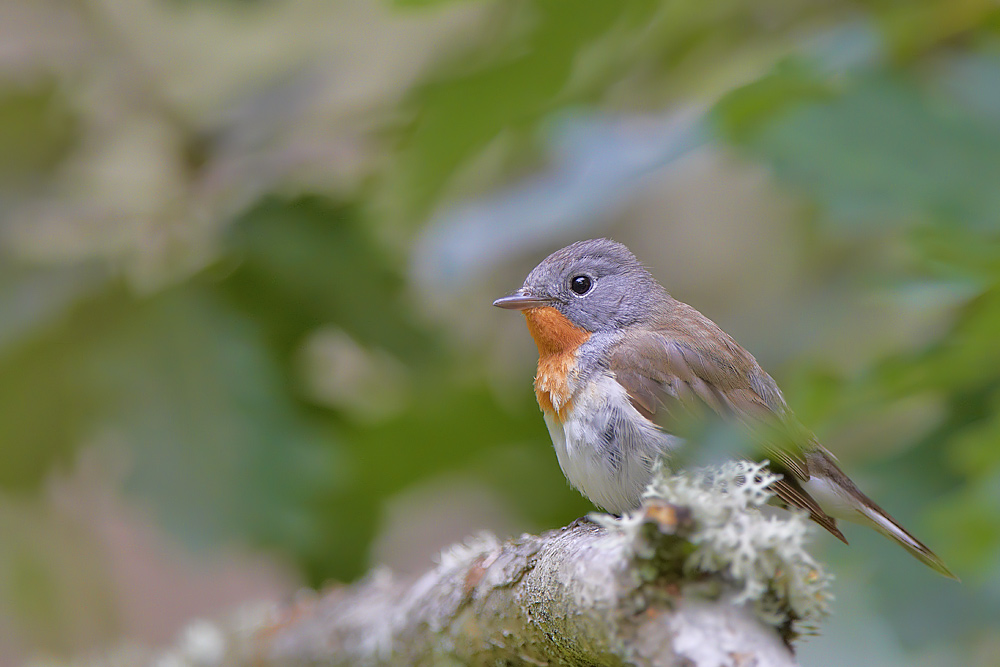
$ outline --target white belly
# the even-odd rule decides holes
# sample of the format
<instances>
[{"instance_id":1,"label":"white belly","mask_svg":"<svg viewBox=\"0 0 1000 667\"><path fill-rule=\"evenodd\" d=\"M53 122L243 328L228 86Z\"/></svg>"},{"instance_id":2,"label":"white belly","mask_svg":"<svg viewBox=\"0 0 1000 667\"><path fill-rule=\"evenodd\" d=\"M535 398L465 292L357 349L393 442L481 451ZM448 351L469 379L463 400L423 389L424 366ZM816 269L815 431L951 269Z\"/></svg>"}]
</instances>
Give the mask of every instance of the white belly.
<instances>
[{"instance_id":1,"label":"white belly","mask_svg":"<svg viewBox=\"0 0 1000 667\"><path fill-rule=\"evenodd\" d=\"M595 504L610 512L619 513L638 507L644 490L649 481L654 461L680 444L680 439L665 433L641 415L631 405L624 389L611 375L605 375L574 396L574 403L563 424L552 414L545 413L545 421L551 436L559 464L569 482Z\"/></svg>"},{"instance_id":2,"label":"white belly","mask_svg":"<svg viewBox=\"0 0 1000 667\"><path fill-rule=\"evenodd\" d=\"M821 477L810 477L809 481L799 482L804 490L812 496L826 513L835 518L858 522L861 517L858 511L858 502L851 499L849 495L829 479Z\"/></svg>"}]
</instances>

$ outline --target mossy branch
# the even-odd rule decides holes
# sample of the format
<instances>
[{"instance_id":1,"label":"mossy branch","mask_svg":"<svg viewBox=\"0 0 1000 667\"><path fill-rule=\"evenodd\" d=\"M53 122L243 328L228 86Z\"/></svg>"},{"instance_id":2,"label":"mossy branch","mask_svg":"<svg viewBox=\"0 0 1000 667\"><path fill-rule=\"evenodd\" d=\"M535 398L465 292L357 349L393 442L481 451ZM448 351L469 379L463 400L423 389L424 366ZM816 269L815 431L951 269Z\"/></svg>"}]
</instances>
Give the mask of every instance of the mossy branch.
<instances>
[{"instance_id":1,"label":"mossy branch","mask_svg":"<svg viewBox=\"0 0 1000 667\"><path fill-rule=\"evenodd\" d=\"M143 664L154 659L161 665L543 665L795 665L790 643L799 632L813 629L827 610L827 578L802 548L807 523L803 516L764 517L757 509L769 498L770 474L759 464L737 463L706 474L657 478L639 512L620 518L598 515L537 536L527 535L503 542L487 534L443 551L438 566L415 580L400 580L379 569L360 582L304 597L291 606L244 614L226 624L194 624L174 649L160 654L122 653L99 664Z\"/></svg>"}]
</instances>

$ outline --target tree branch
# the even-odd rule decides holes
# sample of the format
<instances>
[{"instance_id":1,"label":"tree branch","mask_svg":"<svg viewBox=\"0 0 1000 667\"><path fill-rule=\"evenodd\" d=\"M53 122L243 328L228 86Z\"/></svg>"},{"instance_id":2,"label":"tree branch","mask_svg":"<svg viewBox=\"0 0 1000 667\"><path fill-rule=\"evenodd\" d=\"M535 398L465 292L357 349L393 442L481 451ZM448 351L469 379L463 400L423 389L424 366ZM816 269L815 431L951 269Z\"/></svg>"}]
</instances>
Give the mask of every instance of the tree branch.
<instances>
[{"instance_id":1,"label":"tree branch","mask_svg":"<svg viewBox=\"0 0 1000 667\"><path fill-rule=\"evenodd\" d=\"M487 537L445 553L441 565L410 585L377 575L354 586L332 592L290 613L287 621L258 637L257 657L267 664L310 664L347 665L366 664L437 665L450 659L467 665L624 664L651 665L707 665L744 664L793 665L795 660L775 629L762 623L746 605L732 603L732 588L715 581L684 582L676 556L682 556L688 545L675 519L681 513L671 505L656 503L645 506L642 520L652 529L642 531L639 539L654 547L655 559L637 559L628 535L582 520L564 529L499 543ZM642 570L657 561L663 565L664 571Z\"/></svg>"},{"instance_id":2,"label":"tree branch","mask_svg":"<svg viewBox=\"0 0 1000 667\"><path fill-rule=\"evenodd\" d=\"M601 515L538 536L526 535L502 543L489 534L443 551L438 566L415 580L403 581L380 569L354 585L336 588L255 616L247 612L223 625L195 623L172 651L155 656L158 664L287 666L292 665L683 665L688 666L795 665L790 643L799 631L811 629L826 612L828 580L802 548L806 519L793 513L779 520L762 516L758 509L771 496L766 487L775 479L761 464L737 463L702 477L680 476L655 481L641 510L619 519ZM124 659L120 655L101 664L141 664L151 659Z\"/></svg>"}]
</instances>

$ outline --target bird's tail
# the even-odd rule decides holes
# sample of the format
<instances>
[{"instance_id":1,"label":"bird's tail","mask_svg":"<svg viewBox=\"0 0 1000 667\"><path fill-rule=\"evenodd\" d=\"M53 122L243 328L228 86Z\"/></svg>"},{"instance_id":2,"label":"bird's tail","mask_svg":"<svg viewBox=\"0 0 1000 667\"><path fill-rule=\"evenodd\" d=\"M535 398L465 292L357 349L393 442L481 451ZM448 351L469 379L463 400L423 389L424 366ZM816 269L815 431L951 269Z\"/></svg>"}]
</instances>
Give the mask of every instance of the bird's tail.
<instances>
[{"instance_id":1,"label":"bird's tail","mask_svg":"<svg viewBox=\"0 0 1000 667\"><path fill-rule=\"evenodd\" d=\"M907 531L886 512L873 503L867 503L858 508L859 513L863 516L863 521L882 534L898 543L916 558L939 573L954 580L959 581L958 577L951 572L941 559L925 545Z\"/></svg>"}]
</instances>

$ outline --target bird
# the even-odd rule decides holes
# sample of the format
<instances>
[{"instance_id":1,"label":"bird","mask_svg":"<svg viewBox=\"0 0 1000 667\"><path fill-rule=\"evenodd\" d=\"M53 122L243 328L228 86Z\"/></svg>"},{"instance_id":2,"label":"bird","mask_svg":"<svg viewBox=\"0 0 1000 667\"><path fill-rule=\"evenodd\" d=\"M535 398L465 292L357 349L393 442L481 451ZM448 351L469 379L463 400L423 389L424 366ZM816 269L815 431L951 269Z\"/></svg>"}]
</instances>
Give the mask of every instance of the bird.
<instances>
[{"instance_id":1,"label":"bird","mask_svg":"<svg viewBox=\"0 0 1000 667\"><path fill-rule=\"evenodd\" d=\"M522 311L539 353L534 389L560 466L569 483L600 508L617 515L638 508L658 460L669 460L686 442L676 427L678 413L717 417L746 427L779 480L771 485L779 505L807 511L810 518L846 544L837 519L867 525L896 542L923 563L946 577L957 579L940 558L859 489L840 467L835 457L794 416L775 381L750 354L716 324L693 307L672 297L625 245L605 238L578 241L550 254L530 272L520 289L493 302L494 307Z\"/></svg>"}]
</instances>

